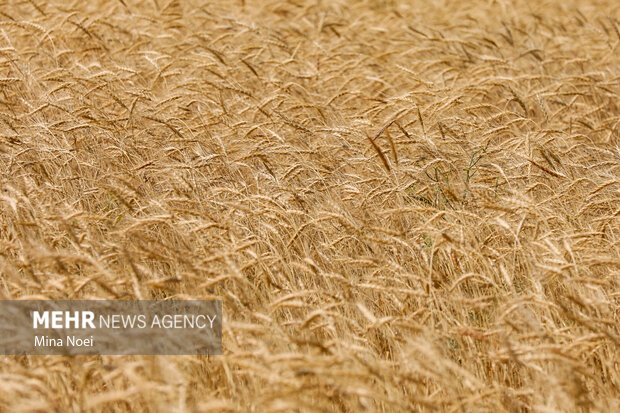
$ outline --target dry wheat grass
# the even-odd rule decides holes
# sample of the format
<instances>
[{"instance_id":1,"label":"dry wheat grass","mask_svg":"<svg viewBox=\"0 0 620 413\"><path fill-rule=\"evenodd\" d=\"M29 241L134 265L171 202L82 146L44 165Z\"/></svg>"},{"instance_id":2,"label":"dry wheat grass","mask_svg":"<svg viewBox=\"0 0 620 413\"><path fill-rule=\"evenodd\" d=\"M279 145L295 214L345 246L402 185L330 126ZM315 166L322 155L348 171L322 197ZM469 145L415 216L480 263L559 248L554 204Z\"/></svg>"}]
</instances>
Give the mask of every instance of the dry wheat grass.
<instances>
[{"instance_id":1,"label":"dry wheat grass","mask_svg":"<svg viewBox=\"0 0 620 413\"><path fill-rule=\"evenodd\" d=\"M225 306L223 357L0 357L0 410L7 411L455 411L620 411L620 145L620 5L614 1L409 1L177 1L27 1L4 1L0 7L0 288L2 298L122 299L221 298Z\"/></svg>"}]
</instances>

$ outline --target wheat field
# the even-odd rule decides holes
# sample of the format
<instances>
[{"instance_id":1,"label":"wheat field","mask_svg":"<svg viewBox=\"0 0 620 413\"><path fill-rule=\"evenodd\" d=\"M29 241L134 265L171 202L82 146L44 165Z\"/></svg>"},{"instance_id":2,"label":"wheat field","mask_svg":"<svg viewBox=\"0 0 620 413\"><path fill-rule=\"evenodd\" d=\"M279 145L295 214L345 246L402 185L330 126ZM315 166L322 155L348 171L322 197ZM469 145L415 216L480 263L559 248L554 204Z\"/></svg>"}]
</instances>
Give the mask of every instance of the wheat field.
<instances>
[{"instance_id":1,"label":"wheat field","mask_svg":"<svg viewBox=\"0 0 620 413\"><path fill-rule=\"evenodd\" d=\"M620 412L620 3L613 0L335 1L146 0L72 1L2 1L0 8L0 299L222 299L224 312L222 356L0 356L0 412L216 412L403 412Z\"/></svg>"}]
</instances>

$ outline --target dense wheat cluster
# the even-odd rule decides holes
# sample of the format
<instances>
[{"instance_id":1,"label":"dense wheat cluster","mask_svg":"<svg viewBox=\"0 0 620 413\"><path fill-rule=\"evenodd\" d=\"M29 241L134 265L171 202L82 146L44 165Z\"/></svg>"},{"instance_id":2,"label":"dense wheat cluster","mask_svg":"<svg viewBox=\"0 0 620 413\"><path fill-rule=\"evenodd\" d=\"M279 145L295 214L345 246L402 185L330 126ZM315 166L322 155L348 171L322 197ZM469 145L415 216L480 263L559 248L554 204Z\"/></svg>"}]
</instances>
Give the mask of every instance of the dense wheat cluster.
<instances>
[{"instance_id":1,"label":"dense wheat cluster","mask_svg":"<svg viewBox=\"0 0 620 413\"><path fill-rule=\"evenodd\" d=\"M620 411L620 4L615 1L313 1L165 0L55 1L4 1L0 7L0 295L1 299L222 299L224 314L223 356L0 356L0 411L144 411L155 412L240 411L409 411Z\"/></svg>"}]
</instances>

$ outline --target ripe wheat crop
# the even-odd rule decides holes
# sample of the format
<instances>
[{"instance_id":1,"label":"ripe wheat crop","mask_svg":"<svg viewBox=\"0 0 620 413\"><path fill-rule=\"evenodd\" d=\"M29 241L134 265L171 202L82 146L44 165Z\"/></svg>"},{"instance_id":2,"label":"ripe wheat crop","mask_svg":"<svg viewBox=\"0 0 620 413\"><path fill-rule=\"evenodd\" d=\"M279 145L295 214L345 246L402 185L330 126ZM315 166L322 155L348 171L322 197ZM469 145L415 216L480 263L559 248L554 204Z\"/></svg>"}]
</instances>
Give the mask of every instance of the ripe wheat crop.
<instances>
[{"instance_id":1,"label":"ripe wheat crop","mask_svg":"<svg viewBox=\"0 0 620 413\"><path fill-rule=\"evenodd\" d=\"M0 356L0 411L287 412L291 411L620 412L620 3L614 0L354 1L126 0L92 1L2 1L0 13L0 299L222 299L224 312L223 356Z\"/></svg>"}]
</instances>

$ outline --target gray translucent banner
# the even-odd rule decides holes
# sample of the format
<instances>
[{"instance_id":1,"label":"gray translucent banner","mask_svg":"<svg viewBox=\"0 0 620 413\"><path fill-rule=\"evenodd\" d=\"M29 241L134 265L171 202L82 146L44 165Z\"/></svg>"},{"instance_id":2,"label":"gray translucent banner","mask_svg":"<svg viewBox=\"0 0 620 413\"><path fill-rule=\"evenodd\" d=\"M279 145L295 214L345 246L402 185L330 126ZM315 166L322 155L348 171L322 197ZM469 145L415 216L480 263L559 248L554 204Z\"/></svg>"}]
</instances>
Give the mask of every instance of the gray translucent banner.
<instances>
[{"instance_id":1,"label":"gray translucent banner","mask_svg":"<svg viewBox=\"0 0 620 413\"><path fill-rule=\"evenodd\" d=\"M220 300L149 301L69 300L0 300L0 354L7 355L216 355L222 354L222 304Z\"/></svg>"}]
</instances>

